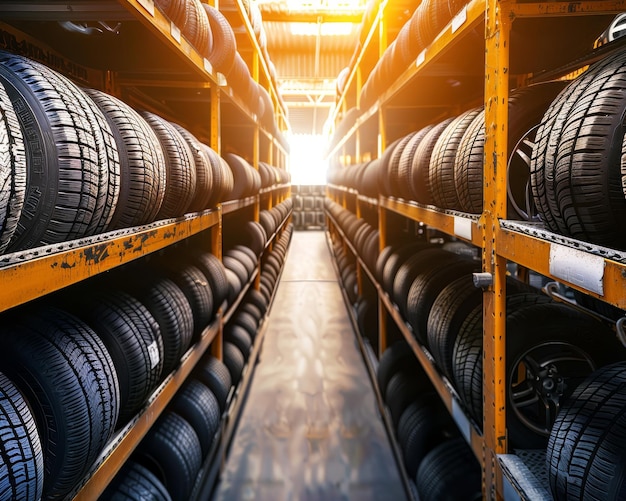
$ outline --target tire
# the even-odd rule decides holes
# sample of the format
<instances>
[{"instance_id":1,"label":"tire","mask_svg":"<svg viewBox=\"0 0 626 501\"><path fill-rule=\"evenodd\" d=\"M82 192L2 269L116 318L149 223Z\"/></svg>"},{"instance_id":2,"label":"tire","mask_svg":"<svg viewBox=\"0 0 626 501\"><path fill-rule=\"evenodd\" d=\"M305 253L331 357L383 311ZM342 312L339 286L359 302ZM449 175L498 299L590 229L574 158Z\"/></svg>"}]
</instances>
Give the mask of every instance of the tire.
<instances>
[{"instance_id":1,"label":"tire","mask_svg":"<svg viewBox=\"0 0 626 501\"><path fill-rule=\"evenodd\" d=\"M228 283L227 307L231 307L235 303L240 292L242 291L243 285L237 275L233 271L228 268L225 268L226 275Z\"/></svg>"},{"instance_id":2,"label":"tire","mask_svg":"<svg viewBox=\"0 0 626 501\"><path fill-rule=\"evenodd\" d=\"M0 79L12 103L20 106L19 122L25 138L26 165L42 167L29 169L24 203L17 228L9 246L11 251L26 249L41 245L57 243L103 232L109 225L118 200L120 185L120 172L119 157L113 134L104 116L90 98L68 79L41 64L20 56L0 53Z\"/></svg>"},{"instance_id":3,"label":"tire","mask_svg":"<svg viewBox=\"0 0 626 501\"><path fill-rule=\"evenodd\" d=\"M450 118L439 123L431 128L421 141L414 154L410 174L410 186L413 199L420 203L428 205L434 203L432 191L430 184L430 171L431 159L434 147L444 130L449 126L453 119Z\"/></svg>"},{"instance_id":4,"label":"tire","mask_svg":"<svg viewBox=\"0 0 626 501\"><path fill-rule=\"evenodd\" d=\"M220 407L216 398L208 387L199 381L190 378L175 395L169 407L174 412L179 415L189 423L195 431L199 441L203 458L207 456L220 425Z\"/></svg>"},{"instance_id":5,"label":"tire","mask_svg":"<svg viewBox=\"0 0 626 501\"><path fill-rule=\"evenodd\" d=\"M232 383L235 387L239 384L245 363L245 358L244 356L237 346L229 342L224 342L223 347L223 360L229 371Z\"/></svg>"},{"instance_id":6,"label":"tire","mask_svg":"<svg viewBox=\"0 0 626 501\"><path fill-rule=\"evenodd\" d=\"M452 500L459 501L478 501L482 499L482 474L481 467L473 453L463 438L456 438L442 443L425 456L421 463L416 476L416 484L420 499L436 501Z\"/></svg>"},{"instance_id":7,"label":"tire","mask_svg":"<svg viewBox=\"0 0 626 501\"><path fill-rule=\"evenodd\" d=\"M206 10L210 27L213 37L213 44L212 51L207 57L216 71L220 72L225 75L229 74L234 65L235 58L237 51L236 39L232 28L222 13L218 9L206 4L202 4Z\"/></svg>"},{"instance_id":8,"label":"tire","mask_svg":"<svg viewBox=\"0 0 626 501\"><path fill-rule=\"evenodd\" d=\"M257 289L251 288L247 291L244 301L248 302L252 304L258 308L261 312L263 317L267 312L268 308L268 304L264 296Z\"/></svg>"},{"instance_id":9,"label":"tire","mask_svg":"<svg viewBox=\"0 0 626 501\"><path fill-rule=\"evenodd\" d=\"M221 412L225 412L228 396L232 385L232 381L229 370L224 363L213 356L209 355L194 369L192 376L209 388L216 398Z\"/></svg>"},{"instance_id":10,"label":"tire","mask_svg":"<svg viewBox=\"0 0 626 501\"><path fill-rule=\"evenodd\" d=\"M397 247L386 260L384 266L382 276L382 285L384 290L391 296L393 296L393 287L398 270L402 265L407 260L414 254L432 246L425 242L411 242Z\"/></svg>"},{"instance_id":11,"label":"tire","mask_svg":"<svg viewBox=\"0 0 626 501\"><path fill-rule=\"evenodd\" d=\"M387 169L387 173L390 192L389 195L396 197L401 196L401 192L399 174L400 161L406 147L417 133L418 132L413 132L405 136L398 142L389 158L389 163Z\"/></svg>"},{"instance_id":12,"label":"tire","mask_svg":"<svg viewBox=\"0 0 626 501\"><path fill-rule=\"evenodd\" d=\"M412 200L414 197L411 187L411 178L412 166L416 152L421 142L434 126L429 125L414 133L410 139L406 144L401 154L398 164L397 178L398 180L398 196L399 196L406 200Z\"/></svg>"},{"instance_id":13,"label":"tire","mask_svg":"<svg viewBox=\"0 0 626 501\"><path fill-rule=\"evenodd\" d=\"M563 211L560 205L557 183L557 169L559 153L564 143L565 129L568 125L570 117L574 114L575 122L582 126L585 121L583 108L588 107L592 104L588 97L612 80L612 74L618 72L623 62L623 53L606 58L593 65L584 73L565 88L546 111L536 135L536 142L531 161L531 185L534 202L547 228L555 233L568 234L568 229ZM576 144L570 135L566 148L571 149L564 158L563 168L572 154L571 147ZM582 152L581 159L583 165L587 165L590 156ZM606 127L599 124L594 133L600 130L606 131ZM608 135L598 143L607 146ZM614 176L607 178L608 185L614 184ZM614 193L607 207L613 204L616 193ZM612 160L617 161L614 147ZM604 111L612 114L610 106ZM597 108L601 109L604 105L599 103ZM606 208L599 211L606 214ZM594 120L592 115L589 120ZM588 140L584 139L581 144Z\"/></svg>"},{"instance_id":14,"label":"tire","mask_svg":"<svg viewBox=\"0 0 626 501\"><path fill-rule=\"evenodd\" d=\"M111 290L96 294L85 301L78 303L76 313L88 323L105 345L112 359L120 386L120 408L118 425L123 426L140 410L153 390L161 379L164 357L163 344L158 324L146 307L135 298L120 290Z\"/></svg>"},{"instance_id":15,"label":"tire","mask_svg":"<svg viewBox=\"0 0 626 501\"><path fill-rule=\"evenodd\" d=\"M247 360L252 348L252 338L246 329L240 325L233 325L229 324L225 329L224 334L224 341L231 343L239 349L243 355L245 360Z\"/></svg>"},{"instance_id":16,"label":"tire","mask_svg":"<svg viewBox=\"0 0 626 501\"><path fill-rule=\"evenodd\" d=\"M511 160L514 149L520 140L539 124L547 108L564 86L564 82L548 82L527 87L511 92L508 103L509 122L507 143L508 177L507 188L509 199L525 200L529 194L527 190L530 172L517 172L510 170L517 166ZM454 169L454 179L456 190L459 194L460 210L470 213L479 214L483 209L483 173L485 134L485 113L483 109L471 123L462 138L457 151ZM509 218L516 216L510 208ZM510 204L511 209L520 204Z\"/></svg>"},{"instance_id":17,"label":"tire","mask_svg":"<svg viewBox=\"0 0 626 501\"><path fill-rule=\"evenodd\" d=\"M624 352L613 339L612 333L599 322L564 305L547 303L544 296L524 293L507 297L507 310L512 311L507 317L507 415L509 442L512 448L545 448L557 408L556 403L562 404L570 396L576 385L600 365L620 356ZM477 351L482 352L482 346L475 333L471 336L464 331L459 333L455 347L455 376L461 395L470 395L469 405L474 415L482 417L482 360ZM538 394L535 386L537 377L541 382L555 387L554 393ZM466 340L474 338L473 350L464 350ZM537 373L541 368L545 369L549 362L552 372ZM465 363L465 373L460 371Z\"/></svg>"},{"instance_id":18,"label":"tire","mask_svg":"<svg viewBox=\"0 0 626 501\"><path fill-rule=\"evenodd\" d=\"M217 153L206 144L202 144L204 150L209 160L211 172L212 186L208 203L208 207L214 207L223 200L223 196L226 192L225 180L224 177L225 175L221 159Z\"/></svg>"},{"instance_id":19,"label":"tire","mask_svg":"<svg viewBox=\"0 0 626 501\"><path fill-rule=\"evenodd\" d=\"M398 423L398 439L402 449L405 468L410 478L415 478L419 466L424 458L432 449L451 437L458 437L458 430L448 411L441 401L436 393L426 393L417 397L403 412Z\"/></svg>"},{"instance_id":20,"label":"tire","mask_svg":"<svg viewBox=\"0 0 626 501\"><path fill-rule=\"evenodd\" d=\"M397 429L400 418L407 407L417 398L422 394L428 391L432 391L432 385L420 366L416 369L402 369L394 373L390 379L385 390L385 400L391 415L394 429Z\"/></svg>"},{"instance_id":21,"label":"tire","mask_svg":"<svg viewBox=\"0 0 626 501\"><path fill-rule=\"evenodd\" d=\"M252 193L252 175L249 170L253 169L246 160L239 156L231 153L224 154L224 159L228 164L233 174L234 180L234 188L230 195L232 199L241 199L250 196Z\"/></svg>"},{"instance_id":22,"label":"tire","mask_svg":"<svg viewBox=\"0 0 626 501\"><path fill-rule=\"evenodd\" d=\"M204 9L200 0L190 0L187 4L187 20L184 27L183 33L189 42L202 54L206 57L212 52L213 46L213 38L208 19L208 15Z\"/></svg>"},{"instance_id":23,"label":"tire","mask_svg":"<svg viewBox=\"0 0 626 501\"><path fill-rule=\"evenodd\" d=\"M128 228L153 222L162 205L166 187L165 160L161 146L155 134L142 117L128 105L114 97L93 89L84 89L87 94L104 114L113 132L120 158L120 191L118 201L108 229Z\"/></svg>"},{"instance_id":24,"label":"tire","mask_svg":"<svg viewBox=\"0 0 626 501\"><path fill-rule=\"evenodd\" d=\"M193 199L196 187L196 170L193 155L185 140L177 130L173 124L153 113L142 111L141 115L154 131L160 143L164 154L166 170L166 179L165 192L162 205L156 216L158 220L178 217L184 215Z\"/></svg>"},{"instance_id":25,"label":"tire","mask_svg":"<svg viewBox=\"0 0 626 501\"><path fill-rule=\"evenodd\" d=\"M386 398L386 389L389 382L395 373L401 370L418 370L420 366L414 353L410 345L403 339L394 343L386 349L380 358L376 375L378 387L384 401Z\"/></svg>"},{"instance_id":26,"label":"tire","mask_svg":"<svg viewBox=\"0 0 626 501\"><path fill-rule=\"evenodd\" d=\"M0 330L4 340L0 357L4 372L22 391L34 416L43 449L44 468L43 495L44 499L63 499L84 475L112 435L118 415L120 398L119 387L113 362L101 340L88 326L73 315L52 307L42 307L35 310L23 309L4 319Z\"/></svg>"},{"instance_id":27,"label":"tire","mask_svg":"<svg viewBox=\"0 0 626 501\"><path fill-rule=\"evenodd\" d=\"M388 145L380 158L380 163L378 173L378 181L380 193L385 196L392 196L392 188L389 174L390 170L390 161L394 153L395 149L404 138L399 138Z\"/></svg>"},{"instance_id":28,"label":"tire","mask_svg":"<svg viewBox=\"0 0 626 501\"><path fill-rule=\"evenodd\" d=\"M173 124L176 129L185 140L193 156L194 161L196 182L194 194L187 210L190 212L197 212L202 211L210 207L209 203L213 189L213 172L211 166L211 162L207 150L198 139L185 128L177 124ZM191 0L195 3L200 0Z\"/></svg>"},{"instance_id":29,"label":"tire","mask_svg":"<svg viewBox=\"0 0 626 501\"><path fill-rule=\"evenodd\" d=\"M194 321L192 308L183 291L170 279L162 275L150 276L145 272L141 277L141 285L130 291L148 310L157 322L163 343L163 360L162 377L167 376L177 367L182 357L190 346L192 341Z\"/></svg>"},{"instance_id":30,"label":"tire","mask_svg":"<svg viewBox=\"0 0 626 501\"><path fill-rule=\"evenodd\" d=\"M240 245L239 248L233 248L226 251L224 255L227 257L231 257L235 259L244 266L248 279L252 275L257 265L257 259L252 252L248 253L240 249L245 249L245 247ZM250 253L253 255L251 257Z\"/></svg>"},{"instance_id":31,"label":"tire","mask_svg":"<svg viewBox=\"0 0 626 501\"><path fill-rule=\"evenodd\" d=\"M224 255L222 260L226 269L228 269L235 273L242 285L242 286L246 284L250 278L247 271L245 266L237 258L226 255Z\"/></svg>"},{"instance_id":32,"label":"tire","mask_svg":"<svg viewBox=\"0 0 626 501\"><path fill-rule=\"evenodd\" d=\"M187 0L155 0L156 5L177 27L182 28L186 20Z\"/></svg>"},{"instance_id":33,"label":"tire","mask_svg":"<svg viewBox=\"0 0 626 501\"><path fill-rule=\"evenodd\" d=\"M6 250L17 228L24 203L26 191L27 173L25 145L18 119L12 104L2 84L0 84L0 164L4 166L0 173L0 255Z\"/></svg>"},{"instance_id":34,"label":"tire","mask_svg":"<svg viewBox=\"0 0 626 501\"><path fill-rule=\"evenodd\" d=\"M173 501L163 484L154 474L134 460L128 460L124 464L116 476L103 493L99 499L102 501L136 501L140 500L163 501Z\"/></svg>"},{"instance_id":35,"label":"tire","mask_svg":"<svg viewBox=\"0 0 626 501\"><path fill-rule=\"evenodd\" d=\"M44 479L44 463L41 443L34 417L23 395L19 390L4 374L0 373L0 432L2 439L0 446L0 499L7 501L17 499L28 501L36 501L41 499Z\"/></svg>"},{"instance_id":36,"label":"tire","mask_svg":"<svg viewBox=\"0 0 626 501\"><path fill-rule=\"evenodd\" d=\"M398 267L393 283L392 291L391 295L394 301L398 306L399 310L404 318L410 317L410 310L414 315L419 312L411 310L416 308L414 297L410 295L410 291L414 289L413 284L416 278L421 274L429 270L439 269L443 267L453 266L459 259L457 255L446 251L440 248L431 248L417 251ZM425 337L425 329L424 327L423 337L420 333L419 338Z\"/></svg>"},{"instance_id":37,"label":"tire","mask_svg":"<svg viewBox=\"0 0 626 501\"><path fill-rule=\"evenodd\" d=\"M201 447L197 436L191 425L179 415L171 411L165 411L138 446L135 456L137 461L147 467L163 483L173 500L181 500L188 499L200 468L202 460Z\"/></svg>"},{"instance_id":38,"label":"tire","mask_svg":"<svg viewBox=\"0 0 626 501\"><path fill-rule=\"evenodd\" d=\"M167 265L166 272L168 277L182 290L190 305L193 313L193 333L192 342L197 340L206 327L209 325L212 319L212 313L214 309L212 292L209 286L209 283L205 276L198 268L193 265L182 262L177 263L173 262Z\"/></svg>"},{"instance_id":39,"label":"tire","mask_svg":"<svg viewBox=\"0 0 626 501\"><path fill-rule=\"evenodd\" d=\"M257 332L258 327L258 323L255 317L248 313L244 311L240 307L228 323L231 324L238 325L244 328L249 335L251 339L255 339Z\"/></svg>"},{"instance_id":40,"label":"tire","mask_svg":"<svg viewBox=\"0 0 626 501\"><path fill-rule=\"evenodd\" d=\"M550 486L555 500L617 500L626 498L626 454L623 446L626 436L626 363L620 362L603 368L595 372L579 385L560 411L553 426L547 448L546 459Z\"/></svg>"},{"instance_id":41,"label":"tire","mask_svg":"<svg viewBox=\"0 0 626 501\"><path fill-rule=\"evenodd\" d=\"M267 235L261 224L255 221L249 221L244 224L242 231L243 239L241 243L246 246L252 249L257 256L260 256L263 252L268 239Z\"/></svg>"},{"instance_id":42,"label":"tire","mask_svg":"<svg viewBox=\"0 0 626 501\"><path fill-rule=\"evenodd\" d=\"M622 249L626 248L626 223L626 185L623 180L626 170L626 156L622 149L626 130L623 121L626 110L626 100L621 96L626 88L626 56L614 58L614 64L595 74L595 81L587 87L567 117L556 153L555 185L557 192L557 202L569 236L594 243Z\"/></svg>"},{"instance_id":43,"label":"tire","mask_svg":"<svg viewBox=\"0 0 626 501\"><path fill-rule=\"evenodd\" d=\"M466 111L453 120L440 135L433 149L429 169L429 186L431 190L434 204L439 208L457 210L461 207L455 185L454 174L456 153L464 134L481 110L477 108Z\"/></svg>"},{"instance_id":44,"label":"tire","mask_svg":"<svg viewBox=\"0 0 626 501\"><path fill-rule=\"evenodd\" d=\"M407 296L406 317L413 330L413 333L421 343L427 345L428 341L427 330L428 317L434 301L443 288L452 281L464 275L470 275L474 272L480 271L480 263L456 257L456 259L446 260L439 266L433 265L432 269L426 269L416 275L409 288Z\"/></svg>"},{"instance_id":45,"label":"tire","mask_svg":"<svg viewBox=\"0 0 626 501\"><path fill-rule=\"evenodd\" d=\"M213 304L212 315L216 314L218 309L226 299L228 295L228 282L225 269L223 263L215 256L208 252L197 251L193 250L190 255L190 262L195 266L203 273L209 284L213 297Z\"/></svg>"}]
</instances>

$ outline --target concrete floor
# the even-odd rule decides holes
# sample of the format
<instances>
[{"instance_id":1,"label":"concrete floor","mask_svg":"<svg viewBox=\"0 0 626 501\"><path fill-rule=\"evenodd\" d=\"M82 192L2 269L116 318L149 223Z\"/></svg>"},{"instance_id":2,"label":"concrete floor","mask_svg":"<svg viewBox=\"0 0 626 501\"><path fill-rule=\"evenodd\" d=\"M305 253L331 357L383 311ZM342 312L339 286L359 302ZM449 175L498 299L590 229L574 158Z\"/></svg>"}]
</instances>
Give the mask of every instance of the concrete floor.
<instances>
[{"instance_id":1,"label":"concrete floor","mask_svg":"<svg viewBox=\"0 0 626 501\"><path fill-rule=\"evenodd\" d=\"M406 497L370 382L341 293L323 232L294 232L286 264L270 315L268 328L258 363L215 497L219 500L402 500Z\"/></svg>"}]
</instances>

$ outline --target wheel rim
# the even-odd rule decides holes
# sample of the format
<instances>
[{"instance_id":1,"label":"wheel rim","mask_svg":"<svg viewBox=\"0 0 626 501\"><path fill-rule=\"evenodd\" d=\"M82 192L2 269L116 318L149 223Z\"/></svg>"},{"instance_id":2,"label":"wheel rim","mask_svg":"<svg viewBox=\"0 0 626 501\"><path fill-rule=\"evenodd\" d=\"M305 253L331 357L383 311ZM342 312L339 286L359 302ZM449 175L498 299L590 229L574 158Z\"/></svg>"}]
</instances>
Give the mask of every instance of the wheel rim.
<instances>
[{"instance_id":1,"label":"wheel rim","mask_svg":"<svg viewBox=\"0 0 626 501\"><path fill-rule=\"evenodd\" d=\"M523 220L532 221L538 220L537 212L533 200L530 183L530 166L533 150L536 140L536 135L539 125L537 125L529 130L515 145L509 158L507 169L507 195L510 205Z\"/></svg>"},{"instance_id":2,"label":"wheel rim","mask_svg":"<svg viewBox=\"0 0 626 501\"><path fill-rule=\"evenodd\" d=\"M514 363L509 377L508 398L513 413L525 427L542 436L548 436L557 414L565 397L571 394L579 383L595 370L595 365L589 354L579 347L567 342L547 342L532 347L524 352Z\"/></svg>"}]
</instances>

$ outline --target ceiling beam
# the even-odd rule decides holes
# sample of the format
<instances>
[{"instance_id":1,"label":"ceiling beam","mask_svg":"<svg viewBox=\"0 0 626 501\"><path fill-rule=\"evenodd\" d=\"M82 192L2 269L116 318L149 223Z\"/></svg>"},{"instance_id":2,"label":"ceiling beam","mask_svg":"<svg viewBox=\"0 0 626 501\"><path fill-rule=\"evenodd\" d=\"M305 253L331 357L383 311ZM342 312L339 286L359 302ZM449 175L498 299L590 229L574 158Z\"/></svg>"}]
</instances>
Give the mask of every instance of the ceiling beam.
<instances>
[{"instance_id":1,"label":"ceiling beam","mask_svg":"<svg viewBox=\"0 0 626 501\"><path fill-rule=\"evenodd\" d=\"M307 11L280 11L272 9L261 9L263 22L283 22L306 23L317 23L320 18L322 23L360 23L363 15L361 11L347 11L349 12L319 10Z\"/></svg>"}]
</instances>

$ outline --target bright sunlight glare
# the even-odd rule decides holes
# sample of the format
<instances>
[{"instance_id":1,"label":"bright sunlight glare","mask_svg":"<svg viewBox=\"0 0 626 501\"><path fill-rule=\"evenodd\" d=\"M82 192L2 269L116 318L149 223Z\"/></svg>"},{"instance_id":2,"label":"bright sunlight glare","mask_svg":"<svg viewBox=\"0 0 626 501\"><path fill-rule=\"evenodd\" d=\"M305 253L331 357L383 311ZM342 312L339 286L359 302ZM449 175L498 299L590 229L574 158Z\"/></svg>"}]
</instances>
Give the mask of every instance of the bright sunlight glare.
<instances>
[{"instance_id":1,"label":"bright sunlight glare","mask_svg":"<svg viewBox=\"0 0 626 501\"><path fill-rule=\"evenodd\" d=\"M289 161L292 180L292 184L299 185L326 185L326 178L327 162L324 158L327 138L321 135L294 134L289 136L290 150Z\"/></svg>"}]
</instances>

